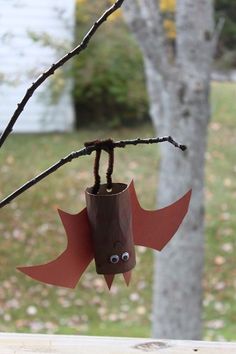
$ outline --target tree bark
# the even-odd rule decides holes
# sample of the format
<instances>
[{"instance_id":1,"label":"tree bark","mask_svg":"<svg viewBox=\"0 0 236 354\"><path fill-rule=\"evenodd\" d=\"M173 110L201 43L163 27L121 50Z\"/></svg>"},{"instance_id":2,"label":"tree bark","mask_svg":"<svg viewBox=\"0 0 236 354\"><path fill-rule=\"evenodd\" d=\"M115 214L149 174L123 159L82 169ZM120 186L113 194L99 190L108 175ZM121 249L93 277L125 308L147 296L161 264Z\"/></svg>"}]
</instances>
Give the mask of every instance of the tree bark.
<instances>
[{"instance_id":1,"label":"tree bark","mask_svg":"<svg viewBox=\"0 0 236 354\"><path fill-rule=\"evenodd\" d=\"M150 103L150 111L153 122L158 135L171 135L188 146L188 150L182 154L166 145L161 146L161 156L158 191L158 206L165 206L176 200L189 189L193 189L192 198L189 213L177 234L162 252L155 257L154 291L153 300L153 336L161 338L182 339L200 339L202 330L201 318L202 302L202 278L204 254L204 157L206 148L207 130L210 115L209 100L211 64L214 51L213 34L214 27L213 16L213 4L211 0L177 0L176 21L177 34L176 39L176 57L174 62L168 59L166 40L160 26L162 26L160 9L156 0L130 0L125 3L124 10L125 17L132 30L143 53L145 70ZM152 3L158 16L150 15L147 20L149 11ZM150 50L149 46L153 46L155 50ZM155 26L158 30L154 31Z\"/></svg>"}]
</instances>

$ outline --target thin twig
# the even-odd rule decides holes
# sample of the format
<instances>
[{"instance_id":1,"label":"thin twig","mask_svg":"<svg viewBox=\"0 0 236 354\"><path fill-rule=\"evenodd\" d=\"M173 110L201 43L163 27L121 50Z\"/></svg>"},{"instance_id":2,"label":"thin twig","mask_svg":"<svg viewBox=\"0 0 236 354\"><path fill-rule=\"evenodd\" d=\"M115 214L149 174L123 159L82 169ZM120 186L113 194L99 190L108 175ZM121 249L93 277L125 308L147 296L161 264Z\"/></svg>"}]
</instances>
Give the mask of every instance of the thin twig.
<instances>
[{"instance_id":1,"label":"thin twig","mask_svg":"<svg viewBox=\"0 0 236 354\"><path fill-rule=\"evenodd\" d=\"M54 72L72 58L77 55L86 48L90 41L90 40L100 26L106 21L108 17L121 7L124 1L125 0L117 0L110 8L106 10L102 16L96 21L87 33L80 44L71 51L64 56L55 63L50 66L50 68L40 75L32 84L27 90L23 98L17 105L17 107L7 126L0 137L0 148L1 148L8 136L12 131L13 127L21 113L22 113L27 103L38 87L49 77L54 74Z\"/></svg>"},{"instance_id":2,"label":"thin twig","mask_svg":"<svg viewBox=\"0 0 236 354\"><path fill-rule=\"evenodd\" d=\"M223 30L225 23L225 17L221 16L218 21L216 25L215 30L213 36L212 42L213 50L213 57L216 53L217 48L219 40L219 39Z\"/></svg>"},{"instance_id":3,"label":"thin twig","mask_svg":"<svg viewBox=\"0 0 236 354\"><path fill-rule=\"evenodd\" d=\"M111 143L111 139L107 140L87 146L77 151L71 153L57 162L46 170L41 173L34 178L27 182L0 202L0 208L2 208L8 204L13 200L31 187L33 186L43 179L48 176L67 163L71 162L73 159L78 158L82 156L90 155L93 151L97 151L98 149L107 151L107 148L124 148L128 145L151 144L166 142L170 143L183 151L187 149L187 147L178 143L170 136L163 136L165 137L160 137L145 139L141 139L139 138L131 140L125 140L115 141ZM109 140L109 147L107 144Z\"/></svg>"}]
</instances>

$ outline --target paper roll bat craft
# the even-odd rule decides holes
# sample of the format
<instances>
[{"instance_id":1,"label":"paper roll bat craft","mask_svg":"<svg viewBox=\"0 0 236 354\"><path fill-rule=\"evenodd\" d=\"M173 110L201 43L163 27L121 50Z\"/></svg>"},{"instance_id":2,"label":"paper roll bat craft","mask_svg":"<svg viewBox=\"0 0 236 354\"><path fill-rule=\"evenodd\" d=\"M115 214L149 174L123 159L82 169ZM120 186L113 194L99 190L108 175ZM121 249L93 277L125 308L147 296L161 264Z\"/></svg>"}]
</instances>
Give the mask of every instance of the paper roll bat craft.
<instances>
[{"instance_id":1,"label":"paper roll bat craft","mask_svg":"<svg viewBox=\"0 0 236 354\"><path fill-rule=\"evenodd\" d=\"M71 288L74 288L82 275L92 260L95 259L96 270L98 274L103 274L110 290L115 274L122 273L128 286L131 276L131 271L135 266L135 245L145 246L160 251L170 240L176 232L185 216L188 209L191 195L191 191L188 192L181 198L174 203L164 208L154 211L150 211L142 209L138 201L133 182L128 185L120 183L113 183L111 192L107 190L107 185L101 185L97 194L92 194L92 188L87 188L85 192L86 198L86 208L77 214L72 215L59 209L59 214L65 229L68 242L66 250L56 259L46 264L34 266L22 267L17 268L22 272L35 279L45 283Z\"/></svg>"}]
</instances>

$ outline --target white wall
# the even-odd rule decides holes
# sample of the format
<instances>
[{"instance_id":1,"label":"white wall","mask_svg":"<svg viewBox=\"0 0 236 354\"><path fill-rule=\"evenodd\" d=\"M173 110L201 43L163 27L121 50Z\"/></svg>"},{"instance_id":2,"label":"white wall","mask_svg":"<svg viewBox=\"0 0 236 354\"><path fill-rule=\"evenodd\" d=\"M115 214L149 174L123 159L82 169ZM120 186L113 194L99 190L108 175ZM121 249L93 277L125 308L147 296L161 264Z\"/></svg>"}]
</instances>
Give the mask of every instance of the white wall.
<instances>
[{"instance_id":1,"label":"white wall","mask_svg":"<svg viewBox=\"0 0 236 354\"><path fill-rule=\"evenodd\" d=\"M16 107L17 102L21 100L26 90L42 71L46 70L52 63L65 53L66 49L59 51L53 48L46 47L38 41L33 41L29 34L29 31L39 35L46 32L53 40L56 44L64 43L70 49L73 44L73 28L74 22L75 0L42 0L38 1L26 0L0 0L0 131L2 131L12 115ZM28 132L61 131L71 130L73 125L74 115L70 92L70 87L71 83L67 80L64 92L60 100L56 103L52 104L48 97L49 97L47 85L52 78L48 78L46 86L44 83L30 100L26 108L16 123L14 130L16 132Z\"/></svg>"}]
</instances>

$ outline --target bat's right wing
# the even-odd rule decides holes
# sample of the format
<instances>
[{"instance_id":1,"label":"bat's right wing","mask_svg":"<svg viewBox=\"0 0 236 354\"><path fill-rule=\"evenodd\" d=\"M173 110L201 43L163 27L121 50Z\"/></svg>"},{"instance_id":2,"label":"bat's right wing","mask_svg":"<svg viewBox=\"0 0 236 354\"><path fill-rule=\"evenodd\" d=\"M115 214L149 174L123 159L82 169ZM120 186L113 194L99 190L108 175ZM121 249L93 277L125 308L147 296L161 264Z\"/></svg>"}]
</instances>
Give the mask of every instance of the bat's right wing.
<instances>
[{"instance_id":1,"label":"bat's right wing","mask_svg":"<svg viewBox=\"0 0 236 354\"><path fill-rule=\"evenodd\" d=\"M186 214L188 210L189 205L191 196L191 190L187 192L184 196L172 204L164 208L157 210L151 211L142 209L139 203L135 190L133 182L130 185L130 192L132 207L133 226L134 240L135 245L139 245L155 249L161 251L174 235L178 229Z\"/></svg>"},{"instance_id":2,"label":"bat's right wing","mask_svg":"<svg viewBox=\"0 0 236 354\"><path fill-rule=\"evenodd\" d=\"M63 224L66 231L68 242L66 250L56 259L46 264L36 266L22 267L18 267L19 270L36 280L49 284L71 288L75 287L81 276L93 258L94 254L92 246L90 226L87 215L87 210L86 208L76 215L72 215L58 209L58 211Z\"/></svg>"}]
</instances>

